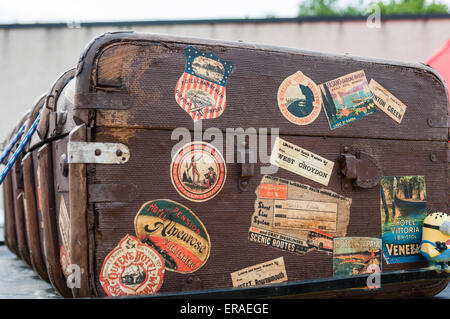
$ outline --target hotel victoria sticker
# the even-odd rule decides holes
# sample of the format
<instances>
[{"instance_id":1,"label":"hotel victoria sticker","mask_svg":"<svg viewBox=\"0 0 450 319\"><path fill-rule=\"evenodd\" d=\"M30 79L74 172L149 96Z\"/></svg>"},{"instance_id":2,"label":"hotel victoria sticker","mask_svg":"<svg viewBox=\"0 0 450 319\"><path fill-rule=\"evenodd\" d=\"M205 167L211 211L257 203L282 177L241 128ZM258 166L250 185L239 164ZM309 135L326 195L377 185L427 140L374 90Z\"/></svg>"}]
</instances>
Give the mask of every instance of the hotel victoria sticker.
<instances>
[{"instance_id":1,"label":"hotel victoria sticker","mask_svg":"<svg viewBox=\"0 0 450 319\"><path fill-rule=\"evenodd\" d=\"M204 142L191 142L180 148L173 158L170 169L172 182L175 188L181 196L192 201L200 202L208 200L212 198L218 194L224 185L226 178L226 164L220 152L215 147L208 143Z\"/></svg>"},{"instance_id":2,"label":"hotel victoria sticker","mask_svg":"<svg viewBox=\"0 0 450 319\"><path fill-rule=\"evenodd\" d=\"M127 234L119 243L117 247L106 256L100 274L100 282L107 295L112 296L154 294L159 290L163 282L163 278L165 269L162 257L152 248L143 244L136 238Z\"/></svg>"},{"instance_id":3,"label":"hotel victoria sticker","mask_svg":"<svg viewBox=\"0 0 450 319\"><path fill-rule=\"evenodd\" d=\"M194 121L205 119L213 119L218 117L224 112L226 105L226 84L234 68L232 61L226 61L219 58L212 52L203 52L191 46L185 48L186 62L186 67L184 72L179 79L176 85L175 92L175 98L180 107L190 115Z\"/></svg>"},{"instance_id":4,"label":"hotel victoria sticker","mask_svg":"<svg viewBox=\"0 0 450 319\"><path fill-rule=\"evenodd\" d=\"M158 199L145 203L139 211L135 219L135 227L136 233L141 242L151 247L160 253L164 260L166 269L181 273L190 273L195 271L202 267L206 262L209 256L210 250L210 240L209 235L205 227L197 216L188 208L174 201L162 199Z\"/></svg>"},{"instance_id":5,"label":"hotel victoria sticker","mask_svg":"<svg viewBox=\"0 0 450 319\"><path fill-rule=\"evenodd\" d=\"M281 84L278 90L277 99L279 108L284 117L294 124L301 125L306 125L312 123L319 115L321 108L321 95L318 86L309 78L299 71L294 74L286 78Z\"/></svg>"},{"instance_id":6,"label":"hotel victoria sticker","mask_svg":"<svg viewBox=\"0 0 450 319\"><path fill-rule=\"evenodd\" d=\"M420 246L422 239L422 228L423 222L427 214L427 197L425 180L425 176L386 176L381 179L380 194L380 203L383 246L383 254L387 264L423 261L426 259L420 254Z\"/></svg>"}]
</instances>

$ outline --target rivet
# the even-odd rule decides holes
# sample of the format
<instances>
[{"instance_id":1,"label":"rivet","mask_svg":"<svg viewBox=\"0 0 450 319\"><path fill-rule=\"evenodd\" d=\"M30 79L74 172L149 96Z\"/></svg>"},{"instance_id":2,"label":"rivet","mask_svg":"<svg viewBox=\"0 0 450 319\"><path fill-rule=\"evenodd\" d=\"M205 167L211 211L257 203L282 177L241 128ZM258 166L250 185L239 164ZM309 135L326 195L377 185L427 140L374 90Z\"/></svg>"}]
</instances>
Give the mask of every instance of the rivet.
<instances>
[{"instance_id":1,"label":"rivet","mask_svg":"<svg viewBox=\"0 0 450 319\"><path fill-rule=\"evenodd\" d=\"M95 151L95 155L97 156L101 155L101 150L100 149L96 149Z\"/></svg>"}]
</instances>

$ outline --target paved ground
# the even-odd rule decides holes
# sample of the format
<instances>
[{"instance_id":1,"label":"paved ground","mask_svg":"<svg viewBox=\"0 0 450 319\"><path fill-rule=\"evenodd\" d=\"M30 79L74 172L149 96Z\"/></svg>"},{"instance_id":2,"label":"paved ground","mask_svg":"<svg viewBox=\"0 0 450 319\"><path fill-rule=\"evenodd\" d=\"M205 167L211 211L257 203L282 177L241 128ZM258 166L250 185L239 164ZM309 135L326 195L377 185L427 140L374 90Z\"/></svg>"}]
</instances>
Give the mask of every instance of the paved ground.
<instances>
[{"instance_id":1,"label":"paved ground","mask_svg":"<svg viewBox=\"0 0 450 319\"><path fill-rule=\"evenodd\" d=\"M61 298L57 292L53 289L51 285L41 280L39 276L21 260L9 251L6 246L2 245L0 247L0 299L30 299L53 298ZM448 285L446 289L434 298L450 299L450 285Z\"/></svg>"},{"instance_id":2,"label":"paved ground","mask_svg":"<svg viewBox=\"0 0 450 319\"><path fill-rule=\"evenodd\" d=\"M8 250L6 246L2 245L0 248L0 299L30 299L53 298L60 298L59 294L54 290L50 284L42 280L35 272Z\"/></svg>"}]
</instances>

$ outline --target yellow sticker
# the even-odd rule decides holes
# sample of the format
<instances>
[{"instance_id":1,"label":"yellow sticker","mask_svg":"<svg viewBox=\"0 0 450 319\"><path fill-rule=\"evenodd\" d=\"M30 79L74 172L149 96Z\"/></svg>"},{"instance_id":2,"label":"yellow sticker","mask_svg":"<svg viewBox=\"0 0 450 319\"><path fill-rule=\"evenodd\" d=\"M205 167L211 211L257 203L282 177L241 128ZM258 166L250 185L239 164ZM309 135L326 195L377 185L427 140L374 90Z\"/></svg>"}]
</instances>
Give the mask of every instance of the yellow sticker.
<instances>
[{"instance_id":1,"label":"yellow sticker","mask_svg":"<svg viewBox=\"0 0 450 319\"><path fill-rule=\"evenodd\" d=\"M395 121L400 124L403 118L407 108L408 107L397 98L373 79L370 80L369 86L373 96L373 100L376 106L379 108Z\"/></svg>"}]
</instances>

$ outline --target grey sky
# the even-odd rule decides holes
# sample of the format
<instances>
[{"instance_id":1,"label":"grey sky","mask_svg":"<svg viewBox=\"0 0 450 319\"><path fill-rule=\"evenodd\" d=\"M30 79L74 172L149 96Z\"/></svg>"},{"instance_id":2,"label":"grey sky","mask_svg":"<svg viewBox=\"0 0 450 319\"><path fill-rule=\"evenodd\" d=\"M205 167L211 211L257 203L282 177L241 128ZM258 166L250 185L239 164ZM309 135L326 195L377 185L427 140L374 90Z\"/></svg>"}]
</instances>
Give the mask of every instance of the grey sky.
<instances>
[{"instance_id":1,"label":"grey sky","mask_svg":"<svg viewBox=\"0 0 450 319\"><path fill-rule=\"evenodd\" d=\"M263 18L268 16L285 17L295 17L298 12L298 6L301 0L224 0L220 1L208 0L88 0L0 0L0 23L66 22L75 20L80 22L95 21L148 20L187 19L241 18ZM341 0L339 4L363 2L370 2L374 0ZM450 6L450 0L440 0L445 3Z\"/></svg>"},{"instance_id":2,"label":"grey sky","mask_svg":"<svg viewBox=\"0 0 450 319\"><path fill-rule=\"evenodd\" d=\"M88 21L135 20L193 19L224 18L263 18L270 14L279 17L292 17L297 15L299 0L261 0L257 1L251 0L229 0L223 1L189 0L149 0L145 1L135 0L74 0L70 1L40 0L0 0L0 23L31 23L35 22Z\"/></svg>"}]
</instances>

